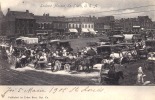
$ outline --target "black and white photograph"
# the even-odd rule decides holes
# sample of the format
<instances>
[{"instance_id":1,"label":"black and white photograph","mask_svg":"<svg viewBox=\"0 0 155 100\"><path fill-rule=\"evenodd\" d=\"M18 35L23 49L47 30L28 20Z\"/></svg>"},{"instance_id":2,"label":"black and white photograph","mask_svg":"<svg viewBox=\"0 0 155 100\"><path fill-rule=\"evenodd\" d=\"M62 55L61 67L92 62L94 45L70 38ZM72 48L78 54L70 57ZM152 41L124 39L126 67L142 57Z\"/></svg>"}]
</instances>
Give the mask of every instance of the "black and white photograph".
<instances>
[{"instance_id":1,"label":"black and white photograph","mask_svg":"<svg viewBox=\"0 0 155 100\"><path fill-rule=\"evenodd\" d=\"M12 86L22 85L26 86L30 85L41 86L61 85L74 86L72 85L81 86L85 86L89 85L94 86L155 86L155 0L0 0L0 85L14 85Z\"/></svg>"}]
</instances>

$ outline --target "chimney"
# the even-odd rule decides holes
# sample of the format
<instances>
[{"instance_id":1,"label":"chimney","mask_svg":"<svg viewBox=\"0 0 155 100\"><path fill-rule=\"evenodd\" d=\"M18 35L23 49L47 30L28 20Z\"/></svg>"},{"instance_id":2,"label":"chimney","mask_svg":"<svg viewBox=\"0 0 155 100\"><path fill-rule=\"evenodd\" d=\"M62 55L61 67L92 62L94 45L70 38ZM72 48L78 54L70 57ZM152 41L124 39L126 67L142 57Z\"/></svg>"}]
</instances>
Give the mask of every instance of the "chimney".
<instances>
[{"instance_id":1,"label":"chimney","mask_svg":"<svg viewBox=\"0 0 155 100\"><path fill-rule=\"evenodd\" d=\"M1 2L0 4L0 12L1 10Z\"/></svg>"},{"instance_id":2,"label":"chimney","mask_svg":"<svg viewBox=\"0 0 155 100\"><path fill-rule=\"evenodd\" d=\"M8 8L8 12L10 12L10 8Z\"/></svg>"},{"instance_id":3,"label":"chimney","mask_svg":"<svg viewBox=\"0 0 155 100\"><path fill-rule=\"evenodd\" d=\"M26 13L29 13L29 10L26 10Z\"/></svg>"}]
</instances>

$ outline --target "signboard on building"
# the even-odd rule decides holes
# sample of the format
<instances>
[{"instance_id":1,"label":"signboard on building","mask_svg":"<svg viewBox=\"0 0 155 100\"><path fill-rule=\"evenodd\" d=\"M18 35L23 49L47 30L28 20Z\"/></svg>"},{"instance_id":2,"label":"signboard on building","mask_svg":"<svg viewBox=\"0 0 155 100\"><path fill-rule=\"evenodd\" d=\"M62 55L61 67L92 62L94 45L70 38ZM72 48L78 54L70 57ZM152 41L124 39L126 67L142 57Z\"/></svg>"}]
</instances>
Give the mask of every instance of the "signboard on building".
<instances>
[{"instance_id":1,"label":"signboard on building","mask_svg":"<svg viewBox=\"0 0 155 100\"><path fill-rule=\"evenodd\" d=\"M104 25L104 29L110 29L112 28L108 25Z\"/></svg>"},{"instance_id":2,"label":"signboard on building","mask_svg":"<svg viewBox=\"0 0 155 100\"><path fill-rule=\"evenodd\" d=\"M140 26L133 26L133 28L140 28Z\"/></svg>"}]
</instances>

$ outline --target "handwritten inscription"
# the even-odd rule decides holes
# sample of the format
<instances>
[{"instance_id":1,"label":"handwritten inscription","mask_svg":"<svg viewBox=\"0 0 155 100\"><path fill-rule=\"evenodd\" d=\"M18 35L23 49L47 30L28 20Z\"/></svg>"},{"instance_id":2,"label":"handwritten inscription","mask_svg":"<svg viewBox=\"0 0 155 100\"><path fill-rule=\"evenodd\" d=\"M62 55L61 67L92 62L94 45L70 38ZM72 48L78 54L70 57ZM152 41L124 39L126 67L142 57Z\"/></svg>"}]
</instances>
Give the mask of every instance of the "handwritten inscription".
<instances>
[{"instance_id":1,"label":"handwritten inscription","mask_svg":"<svg viewBox=\"0 0 155 100\"><path fill-rule=\"evenodd\" d=\"M73 87L69 88L71 87L51 87L47 89L48 88L43 89L45 88L34 88L36 87L24 88L20 87L18 88L8 87L1 95L2 98L4 98L7 94L9 98L19 98L21 97L12 96L9 96L9 94L14 94L21 93L19 94L24 93L24 95L30 94L33 93L45 93L52 94L59 93L63 93L68 92L66 93L70 92L68 93L75 92L82 92L80 93L87 92L103 92L104 90L104 88L103 87L99 87L93 88L89 86L80 87L77 86ZM29 96L25 96L20 98L26 98L29 99L30 97ZM34 96L32 97L31 98L45 98L45 97L37 97ZM47 96L46 99L47 98L48 98Z\"/></svg>"},{"instance_id":2,"label":"handwritten inscription","mask_svg":"<svg viewBox=\"0 0 155 100\"><path fill-rule=\"evenodd\" d=\"M41 4L40 7L48 7L57 8L55 7L64 8L97 8L98 6L98 4L82 4L84 5L78 4L56 4L50 3L52 4Z\"/></svg>"}]
</instances>

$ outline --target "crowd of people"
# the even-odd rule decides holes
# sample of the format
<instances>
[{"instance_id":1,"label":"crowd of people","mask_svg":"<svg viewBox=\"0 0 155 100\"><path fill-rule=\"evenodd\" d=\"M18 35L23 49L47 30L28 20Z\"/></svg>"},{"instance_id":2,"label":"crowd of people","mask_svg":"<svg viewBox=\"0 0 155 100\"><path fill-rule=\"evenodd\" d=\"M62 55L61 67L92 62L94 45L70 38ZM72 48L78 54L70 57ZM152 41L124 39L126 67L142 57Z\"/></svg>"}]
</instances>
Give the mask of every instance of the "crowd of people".
<instances>
[{"instance_id":1,"label":"crowd of people","mask_svg":"<svg viewBox=\"0 0 155 100\"><path fill-rule=\"evenodd\" d=\"M59 46L58 45L53 47L51 46L35 45L31 47L32 46L25 46L27 45L21 46L14 46L10 45L7 47L5 47L1 49L1 54L2 54L1 58L8 60L9 63L13 63L12 61L12 57L15 57L15 68L19 68L27 66L30 64L33 64L34 66L34 68L39 69L37 68L43 69L50 66L52 71L56 71L58 68L56 66L56 59L54 58L60 58L64 57L69 58L70 61L73 61L80 57L88 56L92 56L91 54L95 55L97 52L94 48L88 47L86 47L81 50L78 49L76 53L75 53L71 47ZM140 68L138 71L137 80L137 84L144 83L143 78L143 71L139 72ZM142 41L135 43L135 47L136 49L145 48L145 43ZM90 52L92 53L88 53L88 51Z\"/></svg>"}]
</instances>

